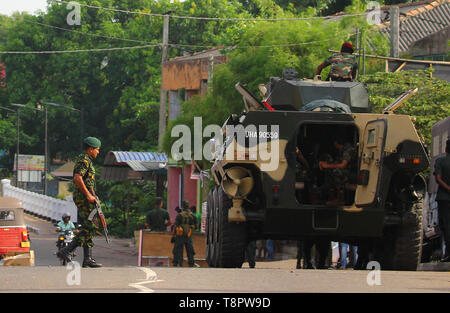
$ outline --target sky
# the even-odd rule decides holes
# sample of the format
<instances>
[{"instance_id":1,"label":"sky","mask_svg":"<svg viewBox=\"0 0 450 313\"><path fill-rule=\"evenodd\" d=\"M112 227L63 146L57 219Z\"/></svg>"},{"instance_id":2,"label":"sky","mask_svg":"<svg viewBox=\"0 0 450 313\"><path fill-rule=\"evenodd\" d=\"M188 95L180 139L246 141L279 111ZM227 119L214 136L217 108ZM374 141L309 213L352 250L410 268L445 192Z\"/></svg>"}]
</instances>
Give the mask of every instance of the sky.
<instances>
[{"instance_id":1,"label":"sky","mask_svg":"<svg viewBox=\"0 0 450 313\"><path fill-rule=\"evenodd\" d=\"M33 13L37 10L46 11L47 1L45 0L0 0L0 14L9 15L16 11L28 11L29 13Z\"/></svg>"}]
</instances>

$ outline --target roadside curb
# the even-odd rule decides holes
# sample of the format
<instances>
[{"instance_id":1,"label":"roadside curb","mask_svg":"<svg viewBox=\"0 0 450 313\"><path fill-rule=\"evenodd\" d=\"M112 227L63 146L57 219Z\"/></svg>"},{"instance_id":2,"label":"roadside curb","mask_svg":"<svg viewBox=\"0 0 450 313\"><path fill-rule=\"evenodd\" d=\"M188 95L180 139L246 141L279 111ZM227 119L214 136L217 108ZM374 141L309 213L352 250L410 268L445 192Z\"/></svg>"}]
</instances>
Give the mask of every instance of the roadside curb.
<instances>
[{"instance_id":1,"label":"roadside curb","mask_svg":"<svg viewBox=\"0 0 450 313\"><path fill-rule=\"evenodd\" d=\"M450 262L437 262L433 263L421 263L418 268L417 270L420 271L437 271L450 272Z\"/></svg>"},{"instance_id":2,"label":"roadside curb","mask_svg":"<svg viewBox=\"0 0 450 313\"><path fill-rule=\"evenodd\" d=\"M38 236L40 233L40 229L36 227L32 226L28 224L26 226L28 230L37 234Z\"/></svg>"}]
</instances>

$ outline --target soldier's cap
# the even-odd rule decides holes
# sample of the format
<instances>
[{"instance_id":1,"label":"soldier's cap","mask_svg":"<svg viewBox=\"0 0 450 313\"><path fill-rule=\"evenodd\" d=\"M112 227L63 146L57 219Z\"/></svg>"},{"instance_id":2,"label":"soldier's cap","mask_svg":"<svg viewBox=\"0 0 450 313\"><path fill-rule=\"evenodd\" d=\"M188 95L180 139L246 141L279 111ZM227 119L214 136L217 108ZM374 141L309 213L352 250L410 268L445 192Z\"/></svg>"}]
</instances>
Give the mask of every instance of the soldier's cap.
<instances>
[{"instance_id":1,"label":"soldier's cap","mask_svg":"<svg viewBox=\"0 0 450 313\"><path fill-rule=\"evenodd\" d=\"M341 48L344 47L346 47L354 51L354 48L352 44L348 42L345 42L343 43Z\"/></svg>"},{"instance_id":2,"label":"soldier's cap","mask_svg":"<svg viewBox=\"0 0 450 313\"><path fill-rule=\"evenodd\" d=\"M101 142L98 138L94 137L87 137L83 140L83 144L84 143L89 146L95 148L97 148L101 147Z\"/></svg>"},{"instance_id":3,"label":"soldier's cap","mask_svg":"<svg viewBox=\"0 0 450 313\"><path fill-rule=\"evenodd\" d=\"M182 208L184 209L188 209L189 207L189 202L185 200L183 200L182 203Z\"/></svg>"}]
</instances>

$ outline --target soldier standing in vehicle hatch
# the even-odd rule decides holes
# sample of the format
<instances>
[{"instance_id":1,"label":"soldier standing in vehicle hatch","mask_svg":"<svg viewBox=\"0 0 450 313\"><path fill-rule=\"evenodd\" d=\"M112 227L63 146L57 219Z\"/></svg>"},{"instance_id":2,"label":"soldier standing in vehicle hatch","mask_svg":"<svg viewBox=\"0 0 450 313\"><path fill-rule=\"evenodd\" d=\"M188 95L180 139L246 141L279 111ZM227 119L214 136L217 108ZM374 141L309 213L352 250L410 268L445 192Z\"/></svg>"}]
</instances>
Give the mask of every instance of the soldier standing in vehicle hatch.
<instances>
[{"instance_id":1,"label":"soldier standing in vehicle hatch","mask_svg":"<svg viewBox=\"0 0 450 313\"><path fill-rule=\"evenodd\" d=\"M335 162L323 161L318 162L320 170L325 170L326 176L326 181L324 186L322 186L323 191L330 192L333 190L336 192L333 199L327 202L327 204L334 205L344 205L344 185L349 179L351 174L351 164L355 156L355 150L350 143L346 143L344 144L342 139L337 137L333 140L333 144L337 151L337 156Z\"/></svg>"},{"instance_id":2,"label":"soldier standing in vehicle hatch","mask_svg":"<svg viewBox=\"0 0 450 313\"><path fill-rule=\"evenodd\" d=\"M445 243L446 248L444 257L441 260L441 262L450 262L450 255L449 251L450 247L450 138L446 142L446 147L445 149L446 155L442 157L437 159L435 165L435 172L434 172L436 180L439 186L437 193L436 200L438 203L438 209L439 223Z\"/></svg>"},{"instance_id":3,"label":"soldier standing in vehicle hatch","mask_svg":"<svg viewBox=\"0 0 450 313\"><path fill-rule=\"evenodd\" d=\"M83 140L85 153L79 155L75 163L73 174L75 186L73 194L73 198L78 210L78 219L77 224L80 224L79 230L76 234L74 239L69 245L58 252L58 257L64 258L67 262L71 262L70 253L78 246L83 246L84 257L82 266L94 268L103 266L97 262L92 257L93 238L98 228L97 216L91 221L87 219L89 215L95 208L95 204L99 203L95 193L95 168L92 161L98 156L101 145L101 141L94 137L88 137Z\"/></svg>"},{"instance_id":4,"label":"soldier standing in vehicle hatch","mask_svg":"<svg viewBox=\"0 0 450 313\"><path fill-rule=\"evenodd\" d=\"M357 63L357 59L355 55L353 55L354 49L352 43L345 42L341 48L341 52L337 54L331 56L321 64L317 68L315 75L319 76L324 68L331 65L331 69L327 80L338 81L352 81L356 78Z\"/></svg>"}]
</instances>

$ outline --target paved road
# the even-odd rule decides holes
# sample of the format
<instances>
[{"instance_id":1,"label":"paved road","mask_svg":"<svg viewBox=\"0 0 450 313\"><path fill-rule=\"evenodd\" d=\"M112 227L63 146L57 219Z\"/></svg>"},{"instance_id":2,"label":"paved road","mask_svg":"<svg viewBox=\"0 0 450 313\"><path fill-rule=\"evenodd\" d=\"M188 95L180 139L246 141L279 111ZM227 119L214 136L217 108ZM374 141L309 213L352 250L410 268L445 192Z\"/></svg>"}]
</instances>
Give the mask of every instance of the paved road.
<instances>
[{"instance_id":1,"label":"paved road","mask_svg":"<svg viewBox=\"0 0 450 313\"><path fill-rule=\"evenodd\" d=\"M450 292L450 274L439 272L407 272L381 271L379 278L380 285L368 285L367 280L368 274L371 282L375 282L369 271L305 270L293 270L264 268L254 269L172 268L120 267L108 267L97 269L82 268L75 266L0 267L0 292L118 292L125 293L148 292L171 293L269 293L316 292L333 293L337 292L352 293L382 293L417 292L431 293Z\"/></svg>"},{"instance_id":2,"label":"paved road","mask_svg":"<svg viewBox=\"0 0 450 313\"><path fill-rule=\"evenodd\" d=\"M57 234L54 226L50 223L30 215L25 215L25 220L26 224L30 225L34 228L39 229L39 235L31 231L31 248L35 253L35 266L56 266L60 265L60 261L55 255L57 250L56 246ZM136 249L131 239L121 239L111 238L111 245L106 244L105 238L97 235L94 239L95 248L93 250L93 256L97 261L105 266L136 266L138 258ZM77 255L74 260L82 263L83 252L81 248L77 248L76 253Z\"/></svg>"},{"instance_id":3,"label":"paved road","mask_svg":"<svg viewBox=\"0 0 450 313\"><path fill-rule=\"evenodd\" d=\"M36 255L36 267L8 267L0 266L0 292L44 292L95 293L99 292L126 293L148 292L163 293L279 293L313 292L332 293L338 292L351 293L367 292L374 293L420 292L442 293L450 293L450 272L407 272L385 271L377 272L345 270L295 270L295 259L275 262L257 262L256 269L249 269L246 263L242 269L187 268L137 267L137 255L134 247L130 244L130 240L112 239L112 246L107 246L102 237L96 238L94 257L106 266L98 269L80 268L78 263L66 267L60 266L54 254L56 237L53 226L46 222L27 216L27 223L40 228L40 235L32 234L32 247ZM82 250L74 261L81 262Z\"/></svg>"}]
</instances>

